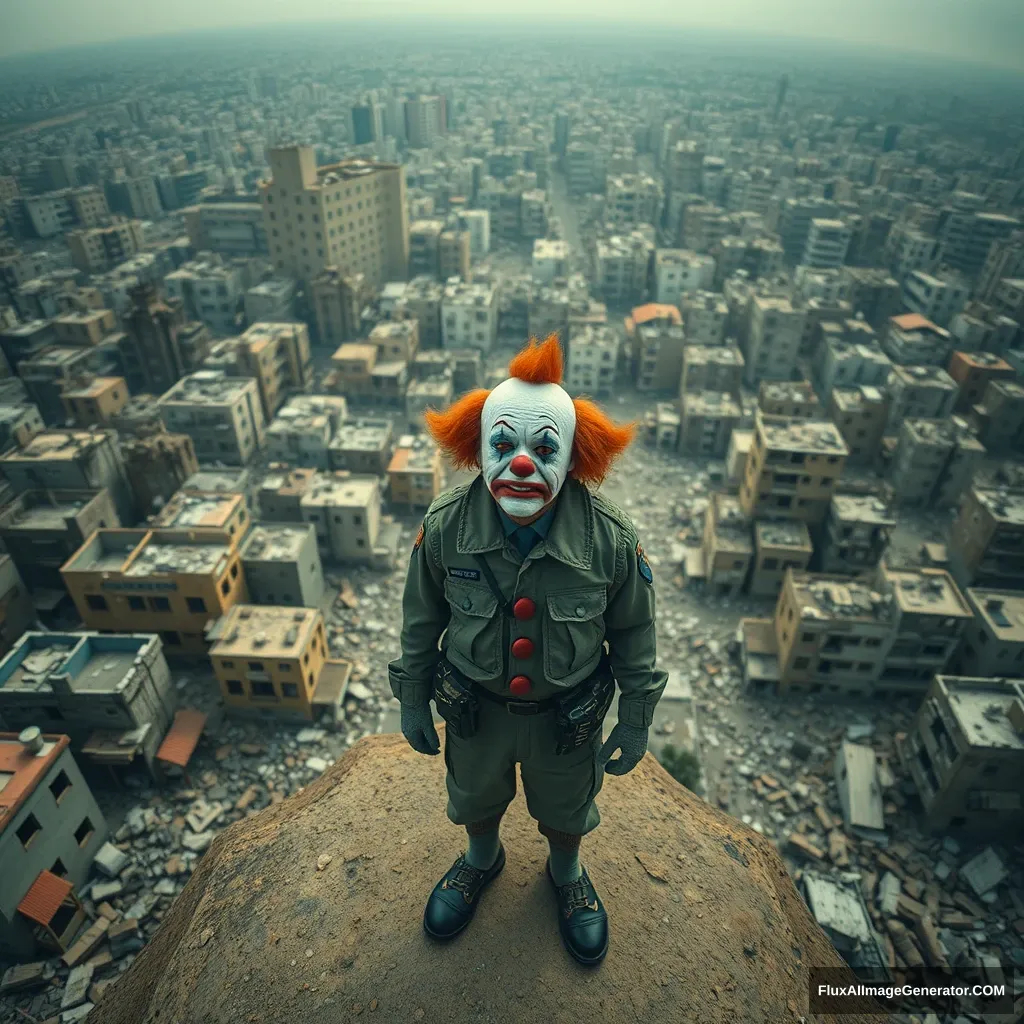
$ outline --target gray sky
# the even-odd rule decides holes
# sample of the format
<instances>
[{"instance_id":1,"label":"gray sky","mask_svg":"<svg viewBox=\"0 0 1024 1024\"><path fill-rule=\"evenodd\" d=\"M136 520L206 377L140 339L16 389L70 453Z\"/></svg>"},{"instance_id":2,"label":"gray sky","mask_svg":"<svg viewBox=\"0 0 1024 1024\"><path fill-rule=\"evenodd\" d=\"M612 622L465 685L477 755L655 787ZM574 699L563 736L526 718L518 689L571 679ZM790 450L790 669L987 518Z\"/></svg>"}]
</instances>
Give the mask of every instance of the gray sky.
<instances>
[{"instance_id":1,"label":"gray sky","mask_svg":"<svg viewBox=\"0 0 1024 1024\"><path fill-rule=\"evenodd\" d=\"M475 23L516 21L525 25L575 21L631 23L643 29L678 27L741 31L748 34L843 41L852 44L880 45L899 50L957 58L1024 71L1024 0L559 0L380 0L352 3L341 0L171 0L159 4L141 0L0 0L0 56L136 37L244 26L410 17L444 20L455 18Z\"/></svg>"}]
</instances>

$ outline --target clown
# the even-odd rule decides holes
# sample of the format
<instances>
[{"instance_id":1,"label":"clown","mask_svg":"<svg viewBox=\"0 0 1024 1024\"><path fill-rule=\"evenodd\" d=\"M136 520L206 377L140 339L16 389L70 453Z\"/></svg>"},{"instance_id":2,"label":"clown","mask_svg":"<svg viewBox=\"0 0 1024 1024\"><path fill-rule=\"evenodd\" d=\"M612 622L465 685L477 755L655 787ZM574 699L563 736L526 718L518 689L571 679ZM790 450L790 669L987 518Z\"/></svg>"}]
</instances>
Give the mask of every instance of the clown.
<instances>
[{"instance_id":1,"label":"clown","mask_svg":"<svg viewBox=\"0 0 1024 1024\"><path fill-rule=\"evenodd\" d=\"M665 674L656 668L653 575L629 517L594 490L632 438L633 427L615 425L590 401L571 398L562 387L562 357L556 336L541 343L531 342L509 364L509 378L490 391L471 391L443 412L428 412L426 426L454 466L480 470L473 482L443 494L430 507L415 542L404 594L401 657L389 666L392 691L402 704L402 732L415 751L435 755L441 750L428 701L446 721L444 750L449 819L467 829L468 847L436 885L427 902L423 925L433 939L450 940L470 923L484 888L501 873L506 856L498 834L501 818L516 792L516 764L520 764L528 810L549 843L548 875L552 884L562 942L580 963L599 964L608 949L608 915L579 856L580 839L600 822L595 801L605 774L626 775L644 756L653 710L665 686ZM602 746L602 722L618 685L618 722Z\"/></svg>"}]
</instances>

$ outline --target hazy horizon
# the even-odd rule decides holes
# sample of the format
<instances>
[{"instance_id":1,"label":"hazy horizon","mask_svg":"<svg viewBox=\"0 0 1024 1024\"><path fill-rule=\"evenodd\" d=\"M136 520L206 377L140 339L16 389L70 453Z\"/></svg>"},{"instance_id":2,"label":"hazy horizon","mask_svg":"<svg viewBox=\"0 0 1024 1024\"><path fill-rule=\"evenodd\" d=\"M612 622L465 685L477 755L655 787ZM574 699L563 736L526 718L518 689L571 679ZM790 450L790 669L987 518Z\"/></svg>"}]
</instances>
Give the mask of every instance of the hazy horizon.
<instances>
[{"instance_id":1,"label":"hazy horizon","mask_svg":"<svg viewBox=\"0 0 1024 1024\"><path fill-rule=\"evenodd\" d=\"M317 24L378 23L391 18L458 28L549 27L629 25L639 31L650 30L731 32L766 40L817 41L951 59L1024 73L1024 0L861 0L857 6L829 7L816 0L689 0L633 0L623 17L623 5L605 0L566 0L557 8L537 0L491 6L484 12L466 0L376 0L372 3L333 3L328 0L296 0L285 5L277 0L223 0L215 5L188 0L158 9L138 6L129 0L97 0L83 5L72 0L38 0L30 5L18 0L0 0L2 33L0 59L82 45L99 44L229 29L294 28Z\"/></svg>"}]
</instances>

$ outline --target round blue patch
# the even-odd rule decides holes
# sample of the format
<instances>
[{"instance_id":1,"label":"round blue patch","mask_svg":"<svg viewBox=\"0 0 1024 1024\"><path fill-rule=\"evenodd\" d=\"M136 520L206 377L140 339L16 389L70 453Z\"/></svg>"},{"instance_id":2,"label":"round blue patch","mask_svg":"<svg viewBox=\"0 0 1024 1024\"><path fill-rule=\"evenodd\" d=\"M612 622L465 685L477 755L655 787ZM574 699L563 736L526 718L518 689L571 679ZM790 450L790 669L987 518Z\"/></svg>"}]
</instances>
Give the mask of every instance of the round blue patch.
<instances>
[{"instance_id":1,"label":"round blue patch","mask_svg":"<svg viewBox=\"0 0 1024 1024\"><path fill-rule=\"evenodd\" d=\"M650 565L644 553L642 546L638 543L636 547L637 568L640 575L648 585L653 585L653 573Z\"/></svg>"}]
</instances>

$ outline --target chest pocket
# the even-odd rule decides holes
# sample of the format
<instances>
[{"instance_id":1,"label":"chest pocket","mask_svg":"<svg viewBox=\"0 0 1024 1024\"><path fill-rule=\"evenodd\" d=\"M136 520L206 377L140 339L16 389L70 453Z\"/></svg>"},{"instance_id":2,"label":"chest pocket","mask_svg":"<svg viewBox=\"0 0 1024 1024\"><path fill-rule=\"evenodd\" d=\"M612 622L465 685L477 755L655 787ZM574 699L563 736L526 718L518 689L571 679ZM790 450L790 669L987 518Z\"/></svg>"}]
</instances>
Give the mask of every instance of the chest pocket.
<instances>
[{"instance_id":1,"label":"chest pocket","mask_svg":"<svg viewBox=\"0 0 1024 1024\"><path fill-rule=\"evenodd\" d=\"M448 577L444 582L445 596L450 606L451 614L447 629L445 649L449 657L454 657L457 668L459 660L465 663L464 671L471 671L482 681L491 679L501 674L503 661L501 645L502 619L495 596L488 589Z\"/></svg>"},{"instance_id":2,"label":"chest pocket","mask_svg":"<svg viewBox=\"0 0 1024 1024\"><path fill-rule=\"evenodd\" d=\"M545 673L552 682L567 681L574 684L582 679L584 670L592 670L598 659L605 634L603 614L606 608L607 594L603 587L548 593L546 600L546 614L544 620L544 645Z\"/></svg>"}]
</instances>

